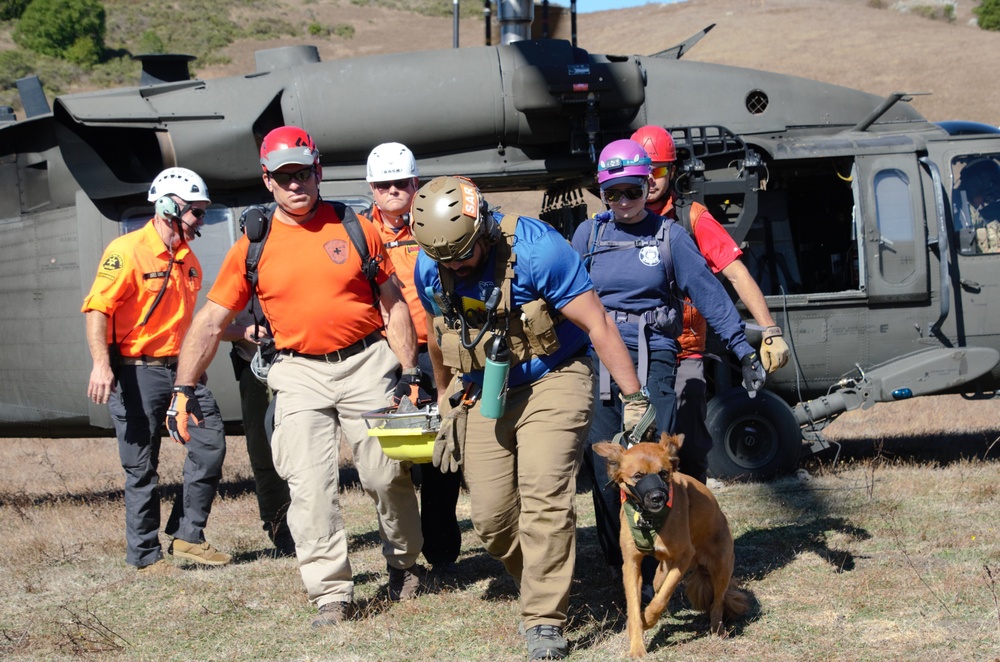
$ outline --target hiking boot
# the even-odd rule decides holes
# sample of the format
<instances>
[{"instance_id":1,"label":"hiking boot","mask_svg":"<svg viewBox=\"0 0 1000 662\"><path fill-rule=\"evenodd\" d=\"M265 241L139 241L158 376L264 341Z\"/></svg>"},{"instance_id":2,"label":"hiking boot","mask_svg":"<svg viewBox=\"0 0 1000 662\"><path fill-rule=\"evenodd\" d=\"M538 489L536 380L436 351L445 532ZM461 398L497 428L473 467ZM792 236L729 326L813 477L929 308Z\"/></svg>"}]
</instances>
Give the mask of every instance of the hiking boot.
<instances>
[{"instance_id":1,"label":"hiking boot","mask_svg":"<svg viewBox=\"0 0 1000 662\"><path fill-rule=\"evenodd\" d=\"M294 557L296 554L295 543L284 517L274 522L265 522L263 526L275 548L277 557Z\"/></svg>"},{"instance_id":2,"label":"hiking boot","mask_svg":"<svg viewBox=\"0 0 1000 662\"><path fill-rule=\"evenodd\" d=\"M143 578L165 577L177 575L180 571L161 557L160 559L150 564L137 568L137 576Z\"/></svg>"},{"instance_id":3,"label":"hiking boot","mask_svg":"<svg viewBox=\"0 0 1000 662\"><path fill-rule=\"evenodd\" d=\"M354 612L354 602L334 601L325 604L319 607L319 614L311 623L312 628L321 628L336 625L343 621L352 619Z\"/></svg>"},{"instance_id":4,"label":"hiking boot","mask_svg":"<svg viewBox=\"0 0 1000 662\"><path fill-rule=\"evenodd\" d=\"M529 660L564 659L568 653L568 643L563 636L561 627L552 625L539 625L527 629L525 634L527 642Z\"/></svg>"},{"instance_id":5,"label":"hiking boot","mask_svg":"<svg viewBox=\"0 0 1000 662\"><path fill-rule=\"evenodd\" d=\"M175 557L193 561L197 563L215 566L220 566L225 565L231 562L231 556L217 550L207 542L203 542L195 544L176 538L171 543L169 549L169 553Z\"/></svg>"},{"instance_id":6,"label":"hiking boot","mask_svg":"<svg viewBox=\"0 0 1000 662\"><path fill-rule=\"evenodd\" d=\"M387 565L389 578L388 585L388 595L390 600L395 601L408 600L416 597L421 589L422 583L423 568L416 563L407 569L400 569Z\"/></svg>"}]
</instances>

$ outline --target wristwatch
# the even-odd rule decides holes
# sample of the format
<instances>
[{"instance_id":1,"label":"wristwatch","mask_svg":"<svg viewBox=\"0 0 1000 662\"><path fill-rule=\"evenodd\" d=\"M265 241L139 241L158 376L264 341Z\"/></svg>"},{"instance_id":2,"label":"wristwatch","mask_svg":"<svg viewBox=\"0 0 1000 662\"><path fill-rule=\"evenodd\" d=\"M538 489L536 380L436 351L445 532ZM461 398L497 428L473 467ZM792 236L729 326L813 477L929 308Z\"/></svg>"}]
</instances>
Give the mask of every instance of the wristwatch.
<instances>
[{"instance_id":1,"label":"wristwatch","mask_svg":"<svg viewBox=\"0 0 1000 662\"><path fill-rule=\"evenodd\" d=\"M621 392L619 396L622 402L634 402L649 401L649 390L644 386L634 394L626 395Z\"/></svg>"},{"instance_id":2,"label":"wristwatch","mask_svg":"<svg viewBox=\"0 0 1000 662\"><path fill-rule=\"evenodd\" d=\"M402 370L402 376L415 376L419 377L421 373L419 366L411 368Z\"/></svg>"}]
</instances>

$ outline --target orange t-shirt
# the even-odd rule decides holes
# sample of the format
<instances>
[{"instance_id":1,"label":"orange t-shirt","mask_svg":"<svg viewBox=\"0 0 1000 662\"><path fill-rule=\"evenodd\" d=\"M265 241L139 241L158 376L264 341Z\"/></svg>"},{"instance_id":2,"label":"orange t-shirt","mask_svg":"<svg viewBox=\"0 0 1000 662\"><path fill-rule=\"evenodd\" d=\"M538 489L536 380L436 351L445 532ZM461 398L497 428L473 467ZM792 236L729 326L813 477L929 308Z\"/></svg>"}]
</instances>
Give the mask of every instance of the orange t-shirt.
<instances>
[{"instance_id":1,"label":"orange t-shirt","mask_svg":"<svg viewBox=\"0 0 1000 662\"><path fill-rule=\"evenodd\" d=\"M270 324L277 348L312 354L328 353L347 347L384 326L381 314L374 306L369 282L361 272L361 260L340 220L329 204L321 203L314 217L303 225L290 225L274 219L258 265L258 294L262 309ZM251 286L246 277L246 257L250 241L243 235L228 252L208 297L212 301L230 310L243 310L251 297ZM370 255L380 261L376 282L381 285L395 272L394 268L373 225L361 219Z\"/></svg>"},{"instance_id":2,"label":"orange t-shirt","mask_svg":"<svg viewBox=\"0 0 1000 662\"><path fill-rule=\"evenodd\" d=\"M170 257L169 251L151 221L138 230L114 239L104 251L94 283L82 306L82 312L98 311L109 315L108 344L119 342L122 355L128 357L152 356L157 357L177 356L184 336L190 326L202 280L202 269L199 261L186 243L181 243L176 252L174 264L169 270L169 282L165 285ZM145 326L140 325L163 286L168 288Z\"/></svg>"},{"instance_id":3,"label":"orange t-shirt","mask_svg":"<svg viewBox=\"0 0 1000 662\"><path fill-rule=\"evenodd\" d=\"M394 266L401 285L403 295L406 300L419 344L424 346L427 342L426 314L414 285L414 271L420 247L414 243L403 245L390 246L391 242L413 242L414 239L409 225L405 225L397 231L383 221L381 213L377 206L372 206L372 223L378 231Z\"/></svg>"}]
</instances>

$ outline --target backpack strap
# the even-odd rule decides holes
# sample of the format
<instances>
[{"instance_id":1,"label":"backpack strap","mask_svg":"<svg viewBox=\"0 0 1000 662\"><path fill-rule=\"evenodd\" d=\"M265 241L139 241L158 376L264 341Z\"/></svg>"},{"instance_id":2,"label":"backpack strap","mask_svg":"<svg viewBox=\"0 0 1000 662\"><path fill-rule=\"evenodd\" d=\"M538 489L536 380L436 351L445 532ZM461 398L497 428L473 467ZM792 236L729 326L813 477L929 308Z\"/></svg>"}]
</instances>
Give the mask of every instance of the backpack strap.
<instances>
[{"instance_id":1,"label":"backpack strap","mask_svg":"<svg viewBox=\"0 0 1000 662\"><path fill-rule=\"evenodd\" d=\"M270 333L270 326L259 303L258 286L259 276L258 269L264 246L268 237L276 205L255 205L247 208L240 217L240 224L250 243L248 249L245 262L246 278L251 286L251 295L249 311L254 320L254 335L258 336L261 325Z\"/></svg>"},{"instance_id":2,"label":"backpack strap","mask_svg":"<svg viewBox=\"0 0 1000 662\"><path fill-rule=\"evenodd\" d=\"M368 281L372 292L373 306L378 308L381 294L376 278L381 260L380 258L373 258L370 254L363 229L357 215L350 206L338 201L329 202L340 219L352 243L360 256L362 265L362 272Z\"/></svg>"}]
</instances>

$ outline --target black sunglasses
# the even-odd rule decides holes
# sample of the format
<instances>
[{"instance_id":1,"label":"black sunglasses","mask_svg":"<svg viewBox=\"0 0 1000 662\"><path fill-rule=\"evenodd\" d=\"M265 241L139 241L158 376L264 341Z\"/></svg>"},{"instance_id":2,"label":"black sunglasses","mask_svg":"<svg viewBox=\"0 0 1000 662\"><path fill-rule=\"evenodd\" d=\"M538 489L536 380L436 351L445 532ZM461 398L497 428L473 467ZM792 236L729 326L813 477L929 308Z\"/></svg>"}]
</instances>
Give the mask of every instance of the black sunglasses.
<instances>
[{"instance_id":1,"label":"black sunglasses","mask_svg":"<svg viewBox=\"0 0 1000 662\"><path fill-rule=\"evenodd\" d=\"M313 177L314 169L312 166L289 173L283 172L267 172L268 176L280 186L287 186L293 179L298 182L303 183L308 181Z\"/></svg>"},{"instance_id":2,"label":"black sunglasses","mask_svg":"<svg viewBox=\"0 0 1000 662\"><path fill-rule=\"evenodd\" d=\"M398 190L408 189L412 183L412 178L405 178L407 179L402 179L380 182L373 182L373 186L379 190L384 191L388 190L392 187L394 187Z\"/></svg>"},{"instance_id":3,"label":"black sunglasses","mask_svg":"<svg viewBox=\"0 0 1000 662\"><path fill-rule=\"evenodd\" d=\"M443 260L441 261L447 263L450 262L463 262L468 260L472 258L474 254L477 242L473 242L469 249L462 255L453 258L448 260Z\"/></svg>"},{"instance_id":4,"label":"black sunglasses","mask_svg":"<svg viewBox=\"0 0 1000 662\"><path fill-rule=\"evenodd\" d=\"M613 203L619 201L623 196L629 200L633 201L641 199L645 196L645 189L642 187L632 187L624 189L606 189L602 192L606 200Z\"/></svg>"},{"instance_id":5,"label":"black sunglasses","mask_svg":"<svg viewBox=\"0 0 1000 662\"><path fill-rule=\"evenodd\" d=\"M196 207L194 207L189 203L181 210L178 216L183 217L186 213L190 212L193 217L197 220L200 220L204 218L206 214L206 210Z\"/></svg>"}]
</instances>

